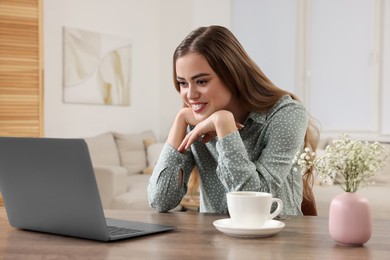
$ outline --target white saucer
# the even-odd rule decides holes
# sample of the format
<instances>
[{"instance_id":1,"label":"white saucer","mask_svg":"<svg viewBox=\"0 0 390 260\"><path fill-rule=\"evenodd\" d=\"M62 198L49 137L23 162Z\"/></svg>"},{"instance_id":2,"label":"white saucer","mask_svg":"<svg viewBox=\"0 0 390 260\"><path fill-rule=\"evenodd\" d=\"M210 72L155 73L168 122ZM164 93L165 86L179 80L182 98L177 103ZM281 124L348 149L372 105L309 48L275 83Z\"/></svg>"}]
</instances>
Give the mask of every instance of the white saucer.
<instances>
[{"instance_id":1,"label":"white saucer","mask_svg":"<svg viewBox=\"0 0 390 260\"><path fill-rule=\"evenodd\" d=\"M265 223L263 227L257 228L242 228L233 226L230 217L226 219L222 219L214 221L213 224L218 230L230 236L241 237L268 237L273 235L277 233L286 225L282 222L275 220L269 220Z\"/></svg>"}]
</instances>

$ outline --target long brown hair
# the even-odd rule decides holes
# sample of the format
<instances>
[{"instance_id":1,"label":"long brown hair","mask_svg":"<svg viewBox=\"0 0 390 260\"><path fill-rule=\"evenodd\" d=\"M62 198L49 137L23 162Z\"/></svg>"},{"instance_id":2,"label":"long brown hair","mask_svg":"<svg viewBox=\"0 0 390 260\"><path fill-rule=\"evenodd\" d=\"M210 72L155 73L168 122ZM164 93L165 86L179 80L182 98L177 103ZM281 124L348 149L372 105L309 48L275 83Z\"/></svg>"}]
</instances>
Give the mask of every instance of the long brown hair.
<instances>
[{"instance_id":1,"label":"long brown hair","mask_svg":"<svg viewBox=\"0 0 390 260\"><path fill-rule=\"evenodd\" d=\"M254 111L261 112L268 111L279 99L285 95L289 95L296 100L300 101L294 94L279 88L265 75L255 62L251 59L237 39L227 28L220 26L210 26L197 28L187 36L176 49L173 56L173 78L177 90L180 91L180 87L177 83L177 77L175 68L177 59L189 53L197 53L203 55L208 62L210 66L222 81L238 99L242 108L248 111ZM312 118L310 118L304 141L306 146L315 151L317 147L319 135L319 131ZM305 199L314 202L314 198L311 190L313 183L313 173L311 168L303 177L303 195ZM198 187L192 183L199 183L196 169L191 176L189 186L190 192L198 189Z\"/></svg>"}]
</instances>

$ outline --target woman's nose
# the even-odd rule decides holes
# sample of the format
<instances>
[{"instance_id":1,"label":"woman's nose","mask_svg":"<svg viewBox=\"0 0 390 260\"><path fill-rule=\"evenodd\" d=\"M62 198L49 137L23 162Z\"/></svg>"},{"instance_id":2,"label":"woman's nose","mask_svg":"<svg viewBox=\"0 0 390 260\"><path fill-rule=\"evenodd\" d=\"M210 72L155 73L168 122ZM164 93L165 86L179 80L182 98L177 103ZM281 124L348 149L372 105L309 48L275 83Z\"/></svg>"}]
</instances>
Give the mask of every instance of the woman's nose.
<instances>
[{"instance_id":1,"label":"woman's nose","mask_svg":"<svg viewBox=\"0 0 390 260\"><path fill-rule=\"evenodd\" d=\"M197 87L192 85L193 84L190 84L188 89L187 96L188 99L195 99L199 97L200 95L200 94L197 89Z\"/></svg>"}]
</instances>

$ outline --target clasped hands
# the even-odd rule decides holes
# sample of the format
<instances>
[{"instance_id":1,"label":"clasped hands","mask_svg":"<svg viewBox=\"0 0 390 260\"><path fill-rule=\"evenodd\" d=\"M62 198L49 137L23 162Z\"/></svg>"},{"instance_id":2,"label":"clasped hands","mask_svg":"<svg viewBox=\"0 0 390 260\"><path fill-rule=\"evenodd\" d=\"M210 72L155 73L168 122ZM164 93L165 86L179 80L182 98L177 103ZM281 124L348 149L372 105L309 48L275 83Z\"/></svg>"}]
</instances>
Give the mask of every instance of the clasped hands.
<instances>
[{"instance_id":1,"label":"clasped hands","mask_svg":"<svg viewBox=\"0 0 390 260\"><path fill-rule=\"evenodd\" d=\"M215 112L206 118L204 119L198 119L194 112L189 108L182 108L179 113L179 117L185 122L184 126L191 125L195 128L185 136L178 148L178 152L185 152L194 142L200 138L203 143L207 143L216 136L220 139L229 134L244 127L241 123L235 121L233 114L229 111L225 110L220 110Z\"/></svg>"}]
</instances>

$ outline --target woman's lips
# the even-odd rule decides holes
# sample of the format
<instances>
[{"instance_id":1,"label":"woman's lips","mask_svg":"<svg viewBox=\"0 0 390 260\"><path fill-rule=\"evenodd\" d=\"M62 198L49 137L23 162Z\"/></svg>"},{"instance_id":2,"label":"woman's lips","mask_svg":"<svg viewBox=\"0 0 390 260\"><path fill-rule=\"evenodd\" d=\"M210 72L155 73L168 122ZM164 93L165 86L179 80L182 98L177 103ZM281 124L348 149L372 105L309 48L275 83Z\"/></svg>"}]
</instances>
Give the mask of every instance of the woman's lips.
<instances>
[{"instance_id":1,"label":"woman's lips","mask_svg":"<svg viewBox=\"0 0 390 260\"><path fill-rule=\"evenodd\" d=\"M199 112L205 107L206 103L197 103L195 104L191 104L191 107L194 112Z\"/></svg>"}]
</instances>

